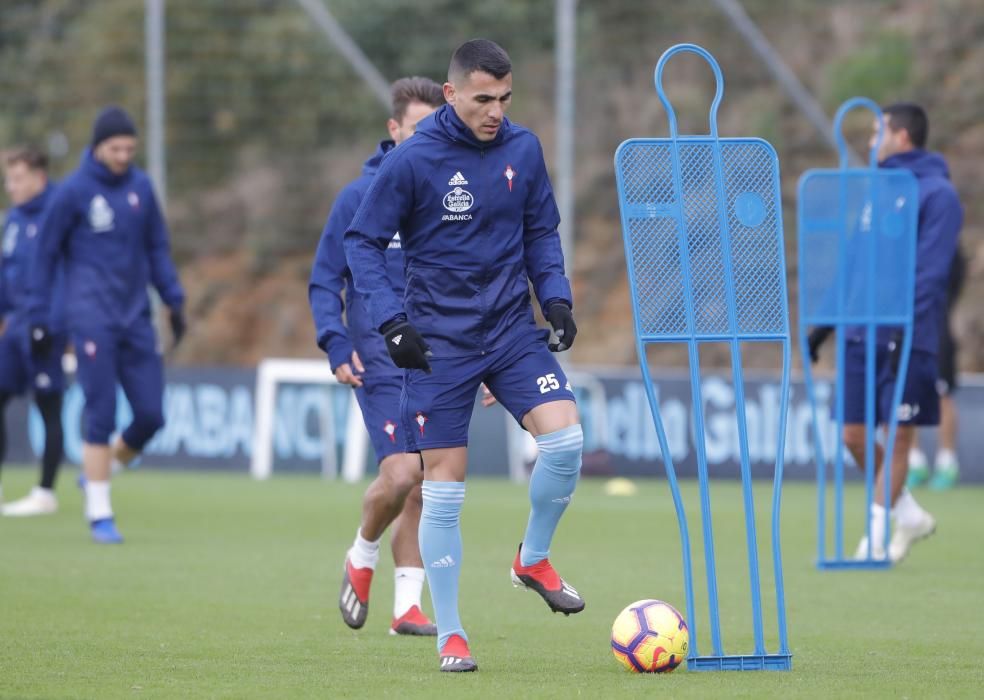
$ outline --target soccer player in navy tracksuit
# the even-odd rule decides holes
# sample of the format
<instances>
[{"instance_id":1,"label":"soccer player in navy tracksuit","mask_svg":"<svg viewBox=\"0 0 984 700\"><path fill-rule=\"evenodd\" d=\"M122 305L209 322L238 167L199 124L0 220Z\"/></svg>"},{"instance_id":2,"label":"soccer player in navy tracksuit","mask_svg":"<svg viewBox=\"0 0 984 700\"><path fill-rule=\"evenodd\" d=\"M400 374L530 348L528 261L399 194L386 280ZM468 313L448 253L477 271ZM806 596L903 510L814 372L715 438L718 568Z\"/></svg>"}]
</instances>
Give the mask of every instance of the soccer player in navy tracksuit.
<instances>
[{"instance_id":1,"label":"soccer player in navy tracksuit","mask_svg":"<svg viewBox=\"0 0 984 700\"><path fill-rule=\"evenodd\" d=\"M57 509L54 484L63 454L63 434L61 417L64 377L61 362L65 347L64 314L60 275L56 278L47 317L52 339L51 353L43 360L35 361L30 352L30 324L28 318L28 289L41 221L55 188L47 179L47 157L41 152L30 147L15 149L5 157L5 186L12 205L0 233L2 237L2 257L0 261L0 464L4 459L6 448L4 414L9 400L30 388L44 423L45 437L40 484L25 497L2 507L4 516L28 516L54 513Z\"/></svg>"},{"instance_id":2,"label":"soccer player in navy tracksuit","mask_svg":"<svg viewBox=\"0 0 984 700\"><path fill-rule=\"evenodd\" d=\"M182 310L184 295L170 255L168 233L148 176L133 165L137 145L136 130L130 116L117 106L104 109L94 123L91 147L85 150L80 167L60 184L41 229L31 306L32 350L38 357L48 356L51 330L47 325L48 291L57 265L64 266L67 325L78 360L78 378L85 396L83 447L86 512L94 541L101 543L121 543L110 501L110 466L114 458L125 466L131 463L163 424L163 366L152 323L147 286L152 283L170 310L170 323L176 344L186 329ZM132 421L110 447L110 438L115 428L117 381L121 386L134 413Z\"/></svg>"},{"instance_id":3,"label":"soccer player in navy tracksuit","mask_svg":"<svg viewBox=\"0 0 984 700\"><path fill-rule=\"evenodd\" d=\"M941 327L946 315L946 301L951 267L957 248L964 213L943 157L925 150L928 134L928 118L920 106L902 102L883 108L886 129L878 153L879 167L907 169L916 175L919 192L917 247L912 349L898 417L898 426L891 467L891 515L895 523L887 554L883 549L885 517L883 451L876 445L876 468L878 475L870 516L873 558L900 561L906 556L913 543L934 533L936 520L918 504L905 487L909 452L914 443L916 427L938 425L940 414L940 399L936 388ZM847 329L845 369L845 443L858 464L863 466L865 445L864 402L865 355L862 331ZM880 327L877 334L876 377L876 424L887 424L896 377L900 344L898 330ZM830 329L816 328L810 335L810 350L813 358ZM868 540L863 537L855 557L868 558ZM879 126L876 121L870 143L873 147Z\"/></svg>"},{"instance_id":4,"label":"soccer player in navy tracksuit","mask_svg":"<svg viewBox=\"0 0 984 700\"><path fill-rule=\"evenodd\" d=\"M537 136L504 118L512 95L511 63L505 51L493 42L479 39L464 43L453 54L444 93L448 104L418 124L415 136L386 156L343 240L357 292L367 300L373 326L380 330L395 364L406 369L401 419L425 466L420 548L434 605L441 671L472 671L476 669L458 613L458 584L462 555L459 515L465 493L468 427L474 395L482 382L538 443L539 455L530 481L531 514L511 571L513 582L538 592L552 610L568 614L582 611L585 602L555 571L547 558L554 531L573 494L581 467L582 435L574 395L563 371L551 352L570 348L575 336L570 285L565 276L558 228L559 216ZM399 230L406 259L405 298L394 292L385 271L386 251L395 230ZM530 281L556 337L548 344L549 332L536 328L528 288Z\"/></svg>"},{"instance_id":5,"label":"soccer player in navy tracksuit","mask_svg":"<svg viewBox=\"0 0 984 700\"><path fill-rule=\"evenodd\" d=\"M441 86L427 78L403 78L392 85L392 117L386 122L392 140L381 142L375 154L365 162L361 176L342 189L335 201L317 247L308 292L320 347L325 351L338 381L354 388L379 465L379 475L367 489L363 502L361 523L352 546L346 554L339 606L344 622L355 630L362 627L367 619L370 583L379 558L379 540L392 522L391 544L395 567L394 610L391 633L435 636L437 628L421 611L421 595L425 576L416 535L420 522L422 469L419 454L407 452L405 426L400 415L400 397L403 385L403 371L392 363L382 338L370 321L364 300L353 287L343 248L343 236L385 155L414 133L415 124L445 102ZM405 284L400 236L395 231L385 251L385 271L392 294L402 297Z\"/></svg>"}]
</instances>

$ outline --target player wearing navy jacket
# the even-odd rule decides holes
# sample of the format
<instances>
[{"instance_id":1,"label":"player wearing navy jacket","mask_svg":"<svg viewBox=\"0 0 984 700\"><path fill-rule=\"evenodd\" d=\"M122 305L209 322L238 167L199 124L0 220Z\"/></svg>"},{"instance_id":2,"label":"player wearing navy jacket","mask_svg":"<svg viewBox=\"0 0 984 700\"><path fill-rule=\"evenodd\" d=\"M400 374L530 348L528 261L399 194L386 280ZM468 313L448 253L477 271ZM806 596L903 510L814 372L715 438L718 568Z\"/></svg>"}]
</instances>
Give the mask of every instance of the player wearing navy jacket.
<instances>
[{"instance_id":1,"label":"player wearing navy jacket","mask_svg":"<svg viewBox=\"0 0 984 700\"><path fill-rule=\"evenodd\" d=\"M30 354L30 325L28 317L28 293L40 224L55 191L47 176L47 157L35 148L14 148L4 159L5 186L12 206L0 231L2 254L0 258L0 463L4 460L6 445L4 414L9 400L30 388L44 423L45 437L40 483L25 497L2 507L4 516L28 516L54 513L58 509L54 486L63 451L63 434L61 417L64 377L61 363L65 347L64 314L60 275L56 278L47 320L52 332L52 350L47 357L36 361Z\"/></svg>"},{"instance_id":2,"label":"player wearing navy jacket","mask_svg":"<svg viewBox=\"0 0 984 700\"><path fill-rule=\"evenodd\" d=\"M909 452L914 443L916 427L939 424L940 400L936 387L941 328L946 316L947 289L964 213L943 157L925 150L929 126L925 111L916 104L900 103L883 108L885 128L878 154L880 168L907 168L917 177L919 196L912 349L899 412L897 433L891 466L891 514L895 525L888 552L883 551L885 517L883 451L876 444L876 489L870 515L873 557L897 562L905 557L913 543L934 533L936 520L923 509L905 487ZM844 442L863 469L865 448L864 399L865 354L862 333L848 327L845 369L845 415ZM876 423L887 423L897 371L900 343L897 329L878 328L876 364ZM811 333L810 346L813 357L830 330L819 328ZM856 554L860 558L868 558L868 540L863 537ZM880 125L875 122L871 139L872 148Z\"/></svg>"},{"instance_id":3,"label":"player wearing navy jacket","mask_svg":"<svg viewBox=\"0 0 984 700\"><path fill-rule=\"evenodd\" d=\"M530 481L531 514L511 571L513 583L539 592L552 610L568 614L582 611L585 602L555 571L547 558L554 531L573 494L581 467L582 433L573 393L561 367L550 352L570 348L575 336L570 285L565 276L558 228L559 217L538 139L532 132L505 119L512 95L512 67L507 53L493 42L477 38L460 46L452 57L444 93L448 104L418 124L416 135L385 158L345 236L345 249L357 291L367 300L373 326L380 329L395 365L407 369L401 407L413 447L421 451L425 467L420 547L435 610L441 671L472 671L476 669L458 613L458 583L462 552L459 517L465 490L468 427L473 397L482 382L538 443L539 453ZM399 230L406 261L406 295L395 294L385 273L385 254L394 230ZM530 282L556 337L536 327L529 292Z\"/></svg>"},{"instance_id":4,"label":"player wearing navy jacket","mask_svg":"<svg viewBox=\"0 0 984 700\"><path fill-rule=\"evenodd\" d=\"M114 458L124 465L131 463L163 424L163 365L153 328L147 286L152 283L170 310L170 322L175 344L183 337L185 326L183 311L184 294L170 255L168 233L148 176L133 165L137 145L136 130L128 114L117 106L104 109L94 123L91 147L85 151L80 167L63 182L53 200L41 231L31 298L32 350L38 358L48 355L50 332L45 317L51 280L58 265L64 266L67 324L78 359L78 378L85 396L83 460L85 475L86 514L94 541L102 543L121 543L110 501L110 464ZM121 385L133 411L133 420L111 446L109 442L115 427L117 381Z\"/></svg>"},{"instance_id":5,"label":"player wearing navy jacket","mask_svg":"<svg viewBox=\"0 0 984 700\"><path fill-rule=\"evenodd\" d=\"M400 415L400 397L403 385L403 371L395 366L385 348L384 340L370 321L364 300L353 287L343 248L343 236L385 155L413 134L417 123L445 102L440 84L425 78L416 77L397 80L391 88L391 117L386 124L392 140L381 142L375 154L366 161L361 176L342 189L334 203L317 248L309 285L309 299L316 328L318 344L326 353L337 380L354 388L379 466L379 474L366 491L363 502L361 523L353 544L346 554L339 605L344 622L355 630L363 626L367 618L371 580L379 558L380 539L391 524L391 546L395 567L394 610L390 633L435 636L436 628L421 610L421 596L425 575L417 542L421 508L421 465L419 453L408 453L404 425ZM405 285L400 234L394 231L385 251L385 272L391 292L402 297Z\"/></svg>"}]
</instances>

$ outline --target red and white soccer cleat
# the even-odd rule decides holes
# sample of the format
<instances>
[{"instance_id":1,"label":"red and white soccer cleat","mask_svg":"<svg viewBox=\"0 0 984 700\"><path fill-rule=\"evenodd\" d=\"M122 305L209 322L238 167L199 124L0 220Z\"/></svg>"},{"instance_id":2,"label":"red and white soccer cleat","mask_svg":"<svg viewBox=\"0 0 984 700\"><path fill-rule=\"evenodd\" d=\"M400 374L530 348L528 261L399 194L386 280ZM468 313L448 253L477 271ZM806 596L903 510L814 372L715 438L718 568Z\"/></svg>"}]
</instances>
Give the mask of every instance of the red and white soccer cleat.
<instances>
[{"instance_id":1,"label":"red and white soccer cleat","mask_svg":"<svg viewBox=\"0 0 984 700\"><path fill-rule=\"evenodd\" d=\"M543 598L553 612L561 612L568 615L582 611L585 607L585 603L576 590L562 579L546 558L541 561L526 567L522 566L520 555L522 544L520 544L511 572L511 576L514 586L536 591Z\"/></svg>"},{"instance_id":2,"label":"red and white soccer cleat","mask_svg":"<svg viewBox=\"0 0 984 700\"><path fill-rule=\"evenodd\" d=\"M390 630L390 635L423 636L437 636L437 631L436 626L421 610L417 605L413 605L408 611L398 618L394 618Z\"/></svg>"},{"instance_id":3,"label":"red and white soccer cleat","mask_svg":"<svg viewBox=\"0 0 984 700\"><path fill-rule=\"evenodd\" d=\"M477 665L471 656L467 643L460 635L454 634L448 640L445 644L440 653L440 671L445 672L472 672L477 670Z\"/></svg>"},{"instance_id":4,"label":"red and white soccer cleat","mask_svg":"<svg viewBox=\"0 0 984 700\"><path fill-rule=\"evenodd\" d=\"M353 629L359 629L365 624L368 613L369 592L372 578L374 572L372 568L354 568L348 558L345 559L344 573L339 600L339 607L344 623Z\"/></svg>"}]
</instances>

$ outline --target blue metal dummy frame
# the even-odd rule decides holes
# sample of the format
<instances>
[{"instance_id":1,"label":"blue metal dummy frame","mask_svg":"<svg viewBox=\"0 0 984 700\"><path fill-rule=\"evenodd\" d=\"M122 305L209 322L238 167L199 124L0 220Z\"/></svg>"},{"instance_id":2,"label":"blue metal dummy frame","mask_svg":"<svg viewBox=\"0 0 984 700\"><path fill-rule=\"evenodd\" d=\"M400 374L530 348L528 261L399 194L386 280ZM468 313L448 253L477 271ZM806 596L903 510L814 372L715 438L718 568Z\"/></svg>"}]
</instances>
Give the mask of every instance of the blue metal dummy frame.
<instances>
[{"instance_id":1,"label":"blue metal dummy frame","mask_svg":"<svg viewBox=\"0 0 984 700\"><path fill-rule=\"evenodd\" d=\"M790 344L777 156L769 143L756 138L718 138L717 113L723 94L723 75L713 56L699 45L681 44L666 50L655 68L655 87L668 116L670 138L633 138L622 143L614 155L639 361L681 533L687 616L692 636L687 666L691 670L787 670L792 667L787 637L780 542L780 508L786 416L789 392ZM753 620L754 654L724 654L721 636L703 407L700 384L699 345L706 342L728 343L730 350L737 417ZM745 406L741 342L776 342L782 345L782 372L777 456L774 474L771 523L779 644L778 653L766 653L763 631L760 578ZM647 360L646 345L658 343L685 343L688 351L693 408L712 649L710 656L698 652L690 539L686 515ZM679 52L696 53L709 63L717 83L709 115L709 135L678 135L676 116L661 83L666 62Z\"/></svg>"},{"instance_id":2,"label":"blue metal dummy frame","mask_svg":"<svg viewBox=\"0 0 984 700\"><path fill-rule=\"evenodd\" d=\"M818 569L890 568L889 558L874 558L869 512L874 493L876 369L876 334L878 325L903 329L897 376L906 377L911 350L914 294L918 185L911 171L878 169L877 154L884 135L885 122L879 106L870 99L855 96L841 105L834 120L834 133L838 145L840 168L808 170L800 179L798 194L799 262L799 336L807 393L811 404L817 468L818 506ZM846 345L845 326L864 327L865 357L865 529L868 545L865 559L845 558L843 543L844 451L843 439ZM827 557L826 463L819 423L819 411L806 336L811 325L836 328L834 416L837 434L834 462L834 556ZM870 109L879 125L866 168L851 168L842 126L846 114L858 107ZM809 237L828 234L837 252L836 271L825 294L834 300L834 308L814 310L818 289L808 289L809 271L820 262L810 252ZM884 503L890 504L891 464L904 381L895 381L884 456ZM847 203L850 195L861 193L864 199L870 235L848 237L852 222ZM878 288L887 286L886 274L901 276L889 286L900 293L888 305L879 299ZM836 202L821 196L823 189L810 190L825 182L834 184ZM849 290L860 290L861 308L849 308ZM885 510L885 538L882 546L888 552L890 505ZM812 218L812 206L828 215ZM859 270L851 263L862 259L865 269ZM887 202L898 211L883 213ZM883 270L886 257L895 264ZM882 223L895 222L889 229Z\"/></svg>"}]
</instances>

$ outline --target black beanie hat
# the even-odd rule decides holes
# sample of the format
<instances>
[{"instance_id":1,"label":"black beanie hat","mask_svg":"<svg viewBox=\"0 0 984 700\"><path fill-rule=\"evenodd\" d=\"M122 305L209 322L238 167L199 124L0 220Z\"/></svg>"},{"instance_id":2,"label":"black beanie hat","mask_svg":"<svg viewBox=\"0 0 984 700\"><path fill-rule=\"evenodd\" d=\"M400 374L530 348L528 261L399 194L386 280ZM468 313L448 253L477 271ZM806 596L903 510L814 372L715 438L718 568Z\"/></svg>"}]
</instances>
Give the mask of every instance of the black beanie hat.
<instances>
[{"instance_id":1,"label":"black beanie hat","mask_svg":"<svg viewBox=\"0 0 984 700\"><path fill-rule=\"evenodd\" d=\"M105 107L99 114L93 125L93 129L91 146L94 148L103 141L113 137L122 135L137 136L136 128L130 116L122 108L115 106Z\"/></svg>"}]
</instances>

